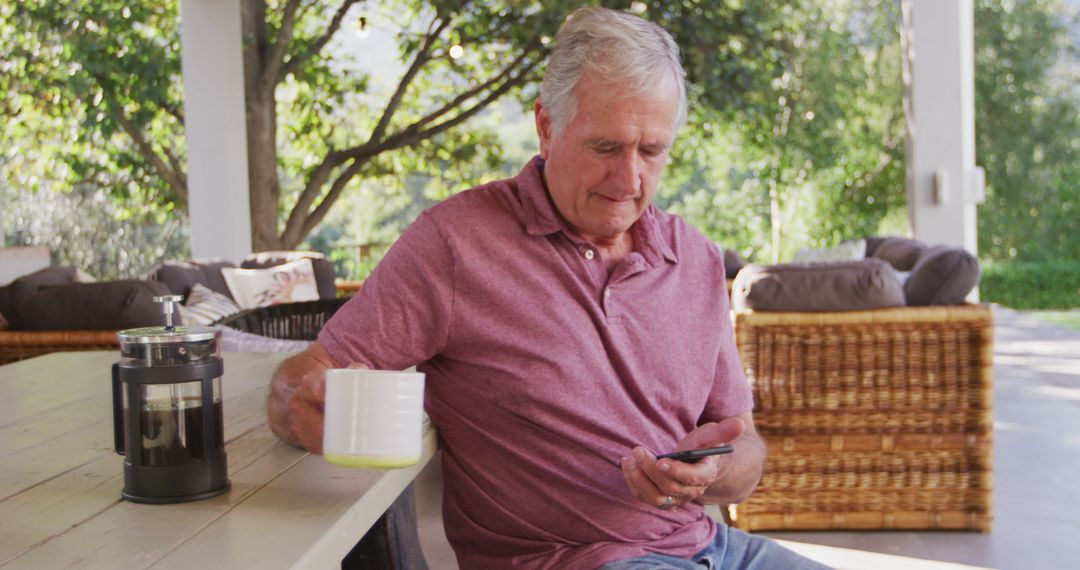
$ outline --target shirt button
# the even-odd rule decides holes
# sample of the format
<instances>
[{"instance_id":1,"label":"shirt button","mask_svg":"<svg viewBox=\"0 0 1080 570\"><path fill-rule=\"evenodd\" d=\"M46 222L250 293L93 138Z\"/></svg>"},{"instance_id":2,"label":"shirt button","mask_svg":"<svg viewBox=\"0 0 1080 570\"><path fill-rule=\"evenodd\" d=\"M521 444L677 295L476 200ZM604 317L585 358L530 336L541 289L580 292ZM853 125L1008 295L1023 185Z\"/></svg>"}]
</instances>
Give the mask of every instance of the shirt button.
<instances>
[{"instance_id":1,"label":"shirt button","mask_svg":"<svg viewBox=\"0 0 1080 570\"><path fill-rule=\"evenodd\" d=\"M584 255L587 260L591 260L594 258L595 254L594 250L590 249L586 249L584 253Z\"/></svg>"},{"instance_id":2,"label":"shirt button","mask_svg":"<svg viewBox=\"0 0 1080 570\"><path fill-rule=\"evenodd\" d=\"M604 296L605 298L609 298L610 297L612 293L612 289L609 287L607 288L606 288L604 292Z\"/></svg>"}]
</instances>

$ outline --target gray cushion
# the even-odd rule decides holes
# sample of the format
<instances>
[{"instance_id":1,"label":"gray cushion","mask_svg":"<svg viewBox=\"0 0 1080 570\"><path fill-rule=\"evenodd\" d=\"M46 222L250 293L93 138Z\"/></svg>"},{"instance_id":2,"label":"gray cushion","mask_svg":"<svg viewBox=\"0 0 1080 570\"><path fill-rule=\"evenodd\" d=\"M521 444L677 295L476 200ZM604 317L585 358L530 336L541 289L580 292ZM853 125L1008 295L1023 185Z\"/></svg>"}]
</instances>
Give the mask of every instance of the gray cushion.
<instances>
[{"instance_id":1,"label":"gray cushion","mask_svg":"<svg viewBox=\"0 0 1080 570\"><path fill-rule=\"evenodd\" d=\"M954 246L940 245L923 252L904 285L904 293L908 305L948 305L961 304L979 282L981 271L977 258L962 248Z\"/></svg>"},{"instance_id":2,"label":"gray cushion","mask_svg":"<svg viewBox=\"0 0 1080 570\"><path fill-rule=\"evenodd\" d=\"M24 322L20 315L20 308L23 303L40 289L44 287L68 284L76 281L77 270L73 267L59 266L61 267L48 267L20 277L0 289L0 313L8 323L8 327L14 330L20 330L24 328Z\"/></svg>"},{"instance_id":3,"label":"gray cushion","mask_svg":"<svg viewBox=\"0 0 1080 570\"><path fill-rule=\"evenodd\" d=\"M746 264L745 262L738 252L732 249L724 249L724 262L726 278L731 279L735 277L738 273Z\"/></svg>"},{"instance_id":4,"label":"gray cushion","mask_svg":"<svg viewBox=\"0 0 1080 570\"><path fill-rule=\"evenodd\" d=\"M220 272L221 267L235 267L235 264L226 261L214 260L210 261L178 262L168 261L157 266L152 272L149 278L166 284L172 293L184 296L185 301L190 294L194 284L200 283L214 291L231 297L231 293Z\"/></svg>"},{"instance_id":5,"label":"gray cushion","mask_svg":"<svg viewBox=\"0 0 1080 570\"><path fill-rule=\"evenodd\" d=\"M880 245L886 241L889 237L874 236L865 238L866 246L865 257L873 257L875 252Z\"/></svg>"},{"instance_id":6,"label":"gray cushion","mask_svg":"<svg viewBox=\"0 0 1080 570\"><path fill-rule=\"evenodd\" d=\"M221 272L221 268L233 268L237 265L231 261L215 258L216 259L198 260L193 260L192 264L202 269L205 279L202 283L213 291L232 297L228 286Z\"/></svg>"},{"instance_id":7,"label":"gray cushion","mask_svg":"<svg viewBox=\"0 0 1080 570\"><path fill-rule=\"evenodd\" d=\"M914 266L926 248L920 241L899 237L891 237L884 240L874 248L873 257L887 262L898 271L910 271Z\"/></svg>"},{"instance_id":8,"label":"gray cushion","mask_svg":"<svg viewBox=\"0 0 1080 570\"><path fill-rule=\"evenodd\" d=\"M902 306L904 302L903 290L896 272L885 262L876 258L857 261L806 264L750 265L744 268L735 279L733 290L733 304L736 310L751 309L761 311L835 311L858 310Z\"/></svg>"},{"instance_id":9,"label":"gray cushion","mask_svg":"<svg viewBox=\"0 0 1080 570\"><path fill-rule=\"evenodd\" d=\"M153 302L153 296L167 295L171 292L165 283L152 281L129 280L89 283L78 283L42 288L23 303L19 311L25 325L25 330L115 330L164 324L165 320L161 304ZM177 317L174 322L180 323Z\"/></svg>"},{"instance_id":10,"label":"gray cushion","mask_svg":"<svg viewBox=\"0 0 1080 570\"><path fill-rule=\"evenodd\" d=\"M321 253L312 251L269 251L252 254L243 260L240 267L247 269L260 269L278 266L288 262L306 258L311 259L317 288L320 299L332 299L336 297L336 287L335 282L336 276L334 264Z\"/></svg>"}]
</instances>

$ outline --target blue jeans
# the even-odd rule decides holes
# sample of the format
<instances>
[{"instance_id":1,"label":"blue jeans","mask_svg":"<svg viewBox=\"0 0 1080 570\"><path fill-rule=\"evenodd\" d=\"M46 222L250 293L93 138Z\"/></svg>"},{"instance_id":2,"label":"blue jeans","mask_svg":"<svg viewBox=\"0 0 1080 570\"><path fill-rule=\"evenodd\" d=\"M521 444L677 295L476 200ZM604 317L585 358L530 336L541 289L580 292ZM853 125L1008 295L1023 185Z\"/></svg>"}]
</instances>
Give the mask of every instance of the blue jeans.
<instances>
[{"instance_id":1,"label":"blue jeans","mask_svg":"<svg viewBox=\"0 0 1080 570\"><path fill-rule=\"evenodd\" d=\"M712 543L688 560L656 553L612 562L603 565L598 570L788 570L811 570L824 569L828 567L797 554L790 550L765 537L747 533L718 523L716 535Z\"/></svg>"}]
</instances>

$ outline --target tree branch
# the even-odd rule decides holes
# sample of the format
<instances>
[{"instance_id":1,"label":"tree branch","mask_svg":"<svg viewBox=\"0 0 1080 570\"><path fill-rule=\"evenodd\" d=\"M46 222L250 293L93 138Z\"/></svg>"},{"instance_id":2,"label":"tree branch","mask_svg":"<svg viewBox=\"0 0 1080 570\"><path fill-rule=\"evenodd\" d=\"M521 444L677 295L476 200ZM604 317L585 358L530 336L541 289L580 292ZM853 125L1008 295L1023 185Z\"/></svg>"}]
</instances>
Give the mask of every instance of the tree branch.
<instances>
[{"instance_id":1,"label":"tree branch","mask_svg":"<svg viewBox=\"0 0 1080 570\"><path fill-rule=\"evenodd\" d=\"M344 0L336 12L323 35L308 49L291 57L280 67L276 80L279 81L287 77L290 73L294 73L296 69L306 61L321 51L340 27L342 21L349 8L359 0Z\"/></svg>"},{"instance_id":2,"label":"tree branch","mask_svg":"<svg viewBox=\"0 0 1080 570\"><path fill-rule=\"evenodd\" d=\"M496 75L464 92L439 109L426 116L414 123L413 127L418 129L440 117L486 89L502 80L506 77L525 60L531 51L539 42L539 35L534 41L528 45L521 55Z\"/></svg>"},{"instance_id":3,"label":"tree branch","mask_svg":"<svg viewBox=\"0 0 1080 570\"><path fill-rule=\"evenodd\" d=\"M350 159L349 153L340 151L329 151L319 165L313 170L308 182L301 191L296 203L292 208L286 222L282 235L284 239L300 230L303 226L306 215L323 187L329 180L333 170ZM366 144L349 150L352 152L370 146Z\"/></svg>"},{"instance_id":4,"label":"tree branch","mask_svg":"<svg viewBox=\"0 0 1080 570\"><path fill-rule=\"evenodd\" d=\"M188 200L188 191L186 183L186 176L181 169L178 161L166 151L167 157L172 164L171 168L154 149L142 132L125 114L122 107L107 87L107 82L99 74L91 73L92 77L102 91L109 113L134 142L142 155L147 159L158 174L176 193L180 200L186 204Z\"/></svg>"},{"instance_id":5,"label":"tree branch","mask_svg":"<svg viewBox=\"0 0 1080 570\"><path fill-rule=\"evenodd\" d=\"M538 62L534 62L524 67L519 75L508 80L490 93L472 107L452 118L426 130L421 131L415 128L415 124L380 144L373 147L369 144L349 150L350 155L353 159L353 163L335 179L330 191L324 197L303 223L300 235L304 235L314 229L329 212L331 207L345 186L371 157L383 152L414 145L431 138L467 120L485 108L512 88L525 82L530 71L535 68Z\"/></svg>"},{"instance_id":6,"label":"tree branch","mask_svg":"<svg viewBox=\"0 0 1080 570\"><path fill-rule=\"evenodd\" d=\"M280 72L284 64L284 57L292 39L297 13L301 0L289 0L284 9L282 17L282 24L274 41L269 45L264 57L262 73L258 80L267 87L271 87L278 82Z\"/></svg>"},{"instance_id":7,"label":"tree branch","mask_svg":"<svg viewBox=\"0 0 1080 570\"><path fill-rule=\"evenodd\" d=\"M148 160L157 172L174 190L182 201L186 204L188 200L188 191L185 177L178 171L173 171L154 150L152 146L143 135L139 128L132 123L124 114L114 100L110 100L108 107L114 118L132 139L143 155Z\"/></svg>"},{"instance_id":8,"label":"tree branch","mask_svg":"<svg viewBox=\"0 0 1080 570\"><path fill-rule=\"evenodd\" d=\"M371 158L383 152L414 145L435 136L468 120L513 88L527 82L530 74L537 66L541 57L520 68L516 75L511 76L515 68L521 65L540 42L538 36L515 61L492 77L473 87L444 106L389 137L377 139L373 136L364 144L343 150L329 153L320 165L316 168L289 215L282 237L285 243L295 240L309 232L328 214L332 206L347 184ZM427 129L422 128L456 108L466 101L490 89L488 93L472 106L453 117ZM313 210L309 209L335 169L348 161L353 161L332 181L330 189ZM431 32L428 37L437 37L437 32ZM502 81L496 89L490 88Z\"/></svg>"},{"instance_id":9,"label":"tree branch","mask_svg":"<svg viewBox=\"0 0 1080 570\"><path fill-rule=\"evenodd\" d=\"M412 81L426 62L430 60L430 51L434 41L451 22L452 16L448 15L440 21L438 17L433 20L426 35L411 64L400 81L396 90L390 99L381 117L369 138L370 141L380 141L384 135L391 119L398 108L404 95Z\"/></svg>"},{"instance_id":10,"label":"tree branch","mask_svg":"<svg viewBox=\"0 0 1080 570\"><path fill-rule=\"evenodd\" d=\"M313 212L305 219L303 224L300 229L299 236L305 236L316 227L329 212L330 208L348 183L359 171L367 162L370 157L366 157L359 159L355 159L335 180L327 194Z\"/></svg>"}]
</instances>

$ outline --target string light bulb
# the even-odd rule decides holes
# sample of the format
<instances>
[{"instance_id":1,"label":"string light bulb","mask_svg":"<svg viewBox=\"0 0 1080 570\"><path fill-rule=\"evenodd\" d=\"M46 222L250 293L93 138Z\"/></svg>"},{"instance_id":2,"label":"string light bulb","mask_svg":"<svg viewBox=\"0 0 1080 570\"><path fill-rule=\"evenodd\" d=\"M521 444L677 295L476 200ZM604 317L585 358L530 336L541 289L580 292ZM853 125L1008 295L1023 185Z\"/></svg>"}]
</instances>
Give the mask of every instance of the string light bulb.
<instances>
[{"instance_id":1,"label":"string light bulb","mask_svg":"<svg viewBox=\"0 0 1080 570\"><path fill-rule=\"evenodd\" d=\"M360 16L358 19L358 23L356 29L356 37L362 39L368 37L370 34L370 29L367 23L367 18L364 16Z\"/></svg>"}]
</instances>

